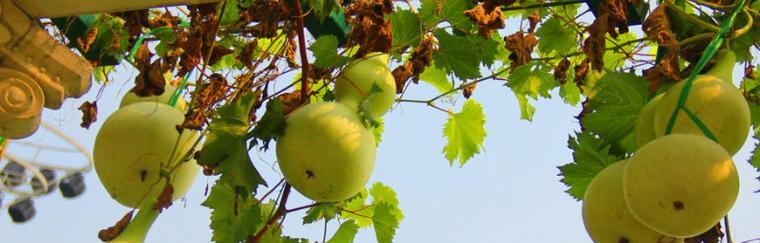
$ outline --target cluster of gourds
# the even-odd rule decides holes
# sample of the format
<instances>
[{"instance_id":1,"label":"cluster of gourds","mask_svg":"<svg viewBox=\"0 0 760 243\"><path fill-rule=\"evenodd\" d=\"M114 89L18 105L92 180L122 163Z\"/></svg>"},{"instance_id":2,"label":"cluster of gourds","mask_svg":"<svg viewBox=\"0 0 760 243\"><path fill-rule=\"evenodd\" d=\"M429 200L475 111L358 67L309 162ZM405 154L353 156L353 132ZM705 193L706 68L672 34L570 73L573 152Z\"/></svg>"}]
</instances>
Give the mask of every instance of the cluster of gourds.
<instances>
[{"instance_id":1,"label":"cluster of gourds","mask_svg":"<svg viewBox=\"0 0 760 243\"><path fill-rule=\"evenodd\" d=\"M737 198L739 189L739 179L732 157L741 147L747 138L750 125L750 114L749 107L741 92L732 84L731 74L735 61L734 53L728 50L722 50L717 53L715 66L706 73L698 76L691 82L683 108L676 109L687 81L682 81L669 88L666 92L650 100L641 111L635 127L635 135L637 150L629 159L617 162L605 168L591 181L583 200L583 218L586 229L594 242L683 242L684 238L694 237L711 229L728 213ZM675 119L672 123L670 118L677 112Z\"/></svg>"},{"instance_id":2,"label":"cluster of gourds","mask_svg":"<svg viewBox=\"0 0 760 243\"><path fill-rule=\"evenodd\" d=\"M284 134L277 139L276 151L279 167L287 182L303 195L318 202L332 202L344 200L356 194L364 187L372 173L375 164L376 146L374 134L364 118L377 119L390 109L394 101L396 88L394 79L388 67L389 55L380 53L371 53L348 64L337 77L334 88L335 102L329 101L308 104L292 112L286 120ZM362 116L358 112L365 112L366 116Z\"/></svg>"},{"instance_id":3,"label":"cluster of gourds","mask_svg":"<svg viewBox=\"0 0 760 243\"><path fill-rule=\"evenodd\" d=\"M180 198L186 194L199 172L200 167L191 157L185 158L199 136L199 132L186 129L180 133L176 128L184 119L184 110L187 104L180 98L175 106L167 104L176 89L168 84L162 96L139 97L130 92L121 101L120 108L109 116L97 134L93 152L95 169L102 184L114 200L127 207L140 209L127 228L110 242L142 242L159 212L153 207L158 197L170 183L173 189L172 200Z\"/></svg>"}]
</instances>

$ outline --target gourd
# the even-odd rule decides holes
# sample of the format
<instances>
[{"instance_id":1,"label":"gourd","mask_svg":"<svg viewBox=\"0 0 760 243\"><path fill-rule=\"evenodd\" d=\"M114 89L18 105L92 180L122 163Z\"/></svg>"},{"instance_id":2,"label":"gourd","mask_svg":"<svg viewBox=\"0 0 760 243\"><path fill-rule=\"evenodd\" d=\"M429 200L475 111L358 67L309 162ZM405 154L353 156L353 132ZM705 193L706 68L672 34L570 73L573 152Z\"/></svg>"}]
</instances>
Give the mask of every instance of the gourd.
<instances>
[{"instance_id":1,"label":"gourd","mask_svg":"<svg viewBox=\"0 0 760 243\"><path fill-rule=\"evenodd\" d=\"M720 50L716 56L717 62L714 67L705 74L697 76L693 83L686 102L685 107L695 114L704 125L714 134L720 144L733 156L744 144L749 133L750 121L750 113L748 104L742 94L732 83L731 75L736 57L731 50ZM680 96L686 82L682 81L670 88L663 97L655 109L655 129L657 136L663 136ZM671 133L684 133L704 135L704 133L684 111L680 109Z\"/></svg>"},{"instance_id":2,"label":"gourd","mask_svg":"<svg viewBox=\"0 0 760 243\"><path fill-rule=\"evenodd\" d=\"M657 138L641 147L630 159L623 176L623 183L625 203L633 216L641 223L663 234L683 238L693 237L702 233L714 226L732 207L738 195L739 183L737 171L729 153L725 151L721 145L701 135L685 134L673 134Z\"/></svg>"},{"instance_id":3,"label":"gourd","mask_svg":"<svg viewBox=\"0 0 760 243\"><path fill-rule=\"evenodd\" d=\"M583 199L583 217L584 225L588 233L595 243L642 242L663 243L670 242L683 242L683 240L663 235L639 223L629 211L624 200L623 183L623 176L625 168L629 162L626 160L622 160L609 165L593 178L588 187Z\"/></svg>"},{"instance_id":4,"label":"gourd","mask_svg":"<svg viewBox=\"0 0 760 243\"><path fill-rule=\"evenodd\" d=\"M369 114L373 118L379 118L390 109L395 99L396 89L395 80L391 72L388 67L389 58L388 54L380 53L371 53L363 58L354 61L348 64L338 76L336 80L334 89L336 101L356 110L366 98L367 105L366 108ZM376 87L375 91L372 87Z\"/></svg>"},{"instance_id":5,"label":"gourd","mask_svg":"<svg viewBox=\"0 0 760 243\"><path fill-rule=\"evenodd\" d=\"M286 127L283 136L279 137L276 144L276 151L279 167L287 182L303 195L318 202L329 202L345 200L359 192L367 182L374 168L376 148L373 134L362 122L354 109L340 103L332 102L311 103L294 111L286 120Z\"/></svg>"}]
</instances>

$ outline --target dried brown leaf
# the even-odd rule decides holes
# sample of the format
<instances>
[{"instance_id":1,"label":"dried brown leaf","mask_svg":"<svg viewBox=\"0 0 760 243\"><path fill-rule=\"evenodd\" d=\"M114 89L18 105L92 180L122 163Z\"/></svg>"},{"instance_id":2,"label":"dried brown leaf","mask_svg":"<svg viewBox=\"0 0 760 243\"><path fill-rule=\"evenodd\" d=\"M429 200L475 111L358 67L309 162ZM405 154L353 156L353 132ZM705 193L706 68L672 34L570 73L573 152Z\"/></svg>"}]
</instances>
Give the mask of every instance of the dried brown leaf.
<instances>
[{"instance_id":1,"label":"dried brown leaf","mask_svg":"<svg viewBox=\"0 0 760 243\"><path fill-rule=\"evenodd\" d=\"M582 87L583 83L589 72L589 64L590 62L588 58L587 58L578 65L574 66L574 73L575 71L574 79L574 83L578 86L581 91L583 91Z\"/></svg>"},{"instance_id":2,"label":"dried brown leaf","mask_svg":"<svg viewBox=\"0 0 760 243\"><path fill-rule=\"evenodd\" d=\"M481 3L471 9L464 12L478 27L478 33L481 37L490 38L491 34L496 30L505 28L504 17L500 8L495 8L489 11L484 8L485 3Z\"/></svg>"},{"instance_id":3,"label":"dried brown leaf","mask_svg":"<svg viewBox=\"0 0 760 243\"><path fill-rule=\"evenodd\" d=\"M82 123L79 125L84 128L89 129L90 125L95 122L97 121L98 108L97 107L97 101L91 102L87 101L83 103L82 104L78 109L83 112L82 119Z\"/></svg>"},{"instance_id":4,"label":"dried brown leaf","mask_svg":"<svg viewBox=\"0 0 760 243\"><path fill-rule=\"evenodd\" d=\"M650 40L654 41L663 46L671 46L677 44L678 41L672 31L666 12L667 6L666 4L662 4L657 7L646 19L642 25L642 29Z\"/></svg>"},{"instance_id":5,"label":"dried brown leaf","mask_svg":"<svg viewBox=\"0 0 760 243\"><path fill-rule=\"evenodd\" d=\"M353 27L348 34L348 46L359 45L360 47L355 56L358 57L363 57L367 54L373 52L378 52L389 53L392 46L392 36L390 20L386 20L384 15L393 12L392 1L388 0L356 0L346 10L347 22Z\"/></svg>"},{"instance_id":6,"label":"dried brown leaf","mask_svg":"<svg viewBox=\"0 0 760 243\"><path fill-rule=\"evenodd\" d=\"M755 66L750 63L747 63L746 67L745 65L744 78L747 79L756 79L755 72L754 73L755 67Z\"/></svg>"},{"instance_id":7,"label":"dried brown leaf","mask_svg":"<svg viewBox=\"0 0 760 243\"><path fill-rule=\"evenodd\" d=\"M135 79L135 86L131 91L140 97L157 96L163 94L165 89L166 81L163 74L166 71L161 59L154 60L154 62L142 69Z\"/></svg>"},{"instance_id":8,"label":"dried brown leaf","mask_svg":"<svg viewBox=\"0 0 760 243\"><path fill-rule=\"evenodd\" d=\"M112 226L105 229L99 231L98 237L101 241L108 242L118 237L126 228L129 224L133 216L134 210L132 210L127 213L118 221Z\"/></svg>"},{"instance_id":9,"label":"dried brown leaf","mask_svg":"<svg viewBox=\"0 0 760 243\"><path fill-rule=\"evenodd\" d=\"M530 33L527 35L523 35L523 32L518 30L518 31L511 35L504 37L505 44L505 48L511 52L509 59L511 60L510 67L510 72L514 71L516 67L523 65L527 63L532 59L531 54L533 52L533 48L538 44L538 40L536 38L535 33Z\"/></svg>"},{"instance_id":10,"label":"dried brown leaf","mask_svg":"<svg viewBox=\"0 0 760 243\"><path fill-rule=\"evenodd\" d=\"M301 98L300 91L293 91L295 92L285 93L277 97L277 98L280 102L282 105L282 111L284 115L287 115L302 105L301 102Z\"/></svg>"},{"instance_id":11,"label":"dried brown leaf","mask_svg":"<svg viewBox=\"0 0 760 243\"><path fill-rule=\"evenodd\" d=\"M91 28L86 34L77 38L76 41L79 48L83 53L87 53L94 42L97 36L98 32L98 28Z\"/></svg>"},{"instance_id":12,"label":"dried brown leaf","mask_svg":"<svg viewBox=\"0 0 760 243\"><path fill-rule=\"evenodd\" d=\"M555 68L553 71L554 77L554 79L560 83L561 84L565 84L566 80L567 72L571 64L568 58L567 57L560 61L560 62Z\"/></svg>"},{"instance_id":13,"label":"dried brown leaf","mask_svg":"<svg viewBox=\"0 0 760 243\"><path fill-rule=\"evenodd\" d=\"M156 202L152 207L153 210L159 210L159 211L167 208L171 206L172 204L172 198L174 191L172 184L168 183L167 184L159 196Z\"/></svg>"},{"instance_id":14,"label":"dried brown leaf","mask_svg":"<svg viewBox=\"0 0 760 243\"><path fill-rule=\"evenodd\" d=\"M528 32L530 33L534 33L537 26L541 18L539 11L533 11L531 15L526 18L529 20L530 25Z\"/></svg>"},{"instance_id":15,"label":"dried brown leaf","mask_svg":"<svg viewBox=\"0 0 760 243\"><path fill-rule=\"evenodd\" d=\"M463 96L468 99L470 98L477 86L477 83L471 83L473 84L466 85L463 89Z\"/></svg>"},{"instance_id":16,"label":"dried brown leaf","mask_svg":"<svg viewBox=\"0 0 760 243\"><path fill-rule=\"evenodd\" d=\"M253 53L257 46L257 41L250 41L244 45L240 52L236 58L236 60L244 65L249 69L253 68L253 59L254 61Z\"/></svg>"}]
</instances>

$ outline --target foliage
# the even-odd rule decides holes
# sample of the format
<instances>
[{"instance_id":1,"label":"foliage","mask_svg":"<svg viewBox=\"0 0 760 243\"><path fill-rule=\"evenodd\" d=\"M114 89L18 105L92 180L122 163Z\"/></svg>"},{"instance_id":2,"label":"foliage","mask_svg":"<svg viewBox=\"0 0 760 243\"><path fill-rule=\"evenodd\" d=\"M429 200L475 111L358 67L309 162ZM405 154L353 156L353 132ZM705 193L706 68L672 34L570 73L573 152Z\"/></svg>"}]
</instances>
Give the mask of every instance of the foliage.
<instances>
[{"instance_id":1,"label":"foliage","mask_svg":"<svg viewBox=\"0 0 760 243\"><path fill-rule=\"evenodd\" d=\"M683 11L684 6L661 3L645 17L642 28L645 37L628 31L628 25L642 22L626 15L627 0L604 1L602 8L585 11L586 5L573 1L513 1L421 0L417 5L383 0L338 2L323 0L291 1L225 0L218 3L178 7L183 11L160 8L114 14L107 23L110 29L126 30L114 51L135 50L133 63L140 73L135 84L145 93L151 94L159 82L163 88L164 76L182 77L189 73L200 72L186 91L190 100L185 122L178 128L202 130L205 135L202 148L197 155L207 174L221 175L204 205L213 209L211 225L216 242L235 242L252 239L286 242L297 240L282 236L277 222L282 216L270 212L289 213L284 206L287 196L265 202L263 198L281 186L265 182L256 169L264 165L251 161L249 153L264 150L283 133L288 114L305 103L333 100L333 81L347 62L373 52L390 53L393 58L391 66L399 95L417 87L420 79L439 93L433 97L404 97L397 100L405 105L424 104L448 115L441 135L447 142L442 151L444 160L463 166L480 152L486 137L484 107L472 96L479 82L497 82L507 87L503 92L515 94L522 119L531 121L539 110L531 102L558 95L570 106L582 106L577 118L582 129L568 139L568 147L573 153L573 162L559 167L562 182L569 186L568 193L580 201L591 179L605 166L628 157L634 152L632 132L639 110L653 96L687 75L698 58L719 24L728 18L723 11L697 11L711 8L703 4L694 11ZM344 202L317 203L308 207L303 224L340 219L342 224L328 242L351 242L358 231L373 225L378 242L391 242L403 216L394 192L382 183L376 184ZM728 37L740 60L753 60L748 49L760 42L758 26L747 18L758 17L759 1L750 1ZM760 91L754 70L750 68L742 85L751 108L755 140L760 138ZM327 31L329 23L347 23L345 36L336 36L341 30ZM100 82L106 82L110 67L98 67L94 77ZM760 155L756 148L749 162L760 171ZM509 27L511 34L505 30L504 19L518 19L521 25ZM379 144L383 129L380 124L372 129ZM310 24L325 27L306 30L303 20L311 17ZM150 45L135 47L135 40L143 37ZM293 81L279 77L290 72L298 73ZM459 112L451 112L456 103L463 103ZM459 102L458 91L462 91L467 100ZM265 187L268 191L261 199L255 199ZM445 98L451 107L439 107Z\"/></svg>"}]
</instances>

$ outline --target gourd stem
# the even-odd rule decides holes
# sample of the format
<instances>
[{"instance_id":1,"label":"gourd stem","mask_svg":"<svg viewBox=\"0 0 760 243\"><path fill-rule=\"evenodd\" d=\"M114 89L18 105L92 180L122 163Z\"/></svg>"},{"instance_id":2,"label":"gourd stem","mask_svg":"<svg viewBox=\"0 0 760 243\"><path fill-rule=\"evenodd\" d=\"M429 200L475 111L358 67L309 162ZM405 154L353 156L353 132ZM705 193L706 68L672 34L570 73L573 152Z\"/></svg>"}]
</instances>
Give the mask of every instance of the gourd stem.
<instances>
[{"instance_id":1,"label":"gourd stem","mask_svg":"<svg viewBox=\"0 0 760 243\"><path fill-rule=\"evenodd\" d=\"M706 73L720 78L727 82L732 82L732 73L733 69L736 59L734 52L730 50L725 49L718 52L715 56L716 62L714 66L709 70Z\"/></svg>"},{"instance_id":2,"label":"gourd stem","mask_svg":"<svg viewBox=\"0 0 760 243\"><path fill-rule=\"evenodd\" d=\"M108 242L112 243L140 243L144 242L148 232L160 213L160 211L152 208L154 203L145 203L138 211L135 217L132 219L127 227L118 237L111 241ZM149 201L155 202L155 200L151 200Z\"/></svg>"}]
</instances>

